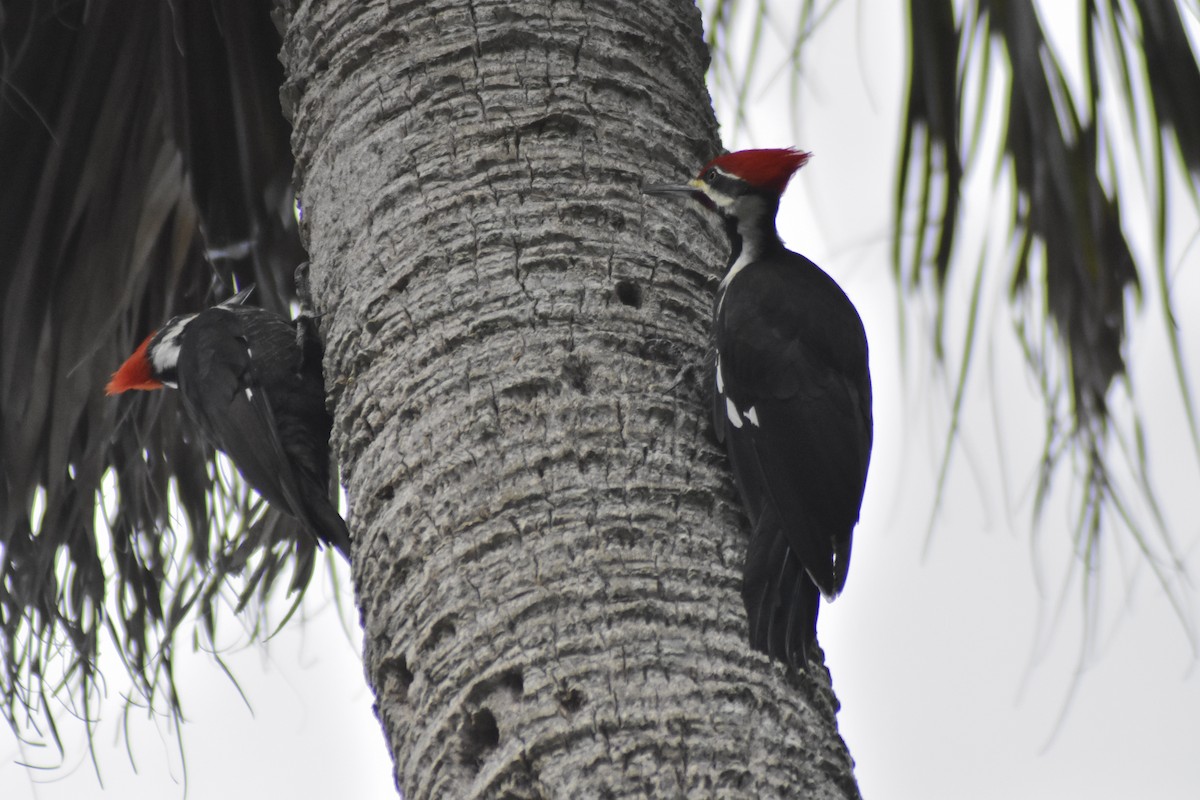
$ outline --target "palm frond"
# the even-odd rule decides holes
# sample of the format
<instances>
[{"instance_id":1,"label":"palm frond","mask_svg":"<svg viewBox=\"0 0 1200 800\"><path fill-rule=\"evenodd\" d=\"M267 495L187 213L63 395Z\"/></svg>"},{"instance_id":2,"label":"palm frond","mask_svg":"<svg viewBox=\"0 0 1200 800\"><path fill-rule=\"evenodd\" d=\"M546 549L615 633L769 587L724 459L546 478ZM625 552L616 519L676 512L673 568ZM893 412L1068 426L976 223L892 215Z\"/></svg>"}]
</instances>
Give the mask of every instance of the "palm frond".
<instances>
[{"instance_id":1,"label":"palm frond","mask_svg":"<svg viewBox=\"0 0 1200 800\"><path fill-rule=\"evenodd\" d=\"M241 527L256 513L243 486L213 480L213 456L170 395L112 399L101 393L108 376L151 330L174 314L205 307L240 283L257 283L257 301L284 312L293 298L292 270L303 258L291 209L289 129L279 110L279 36L270 19L270 3L233 0L129 3L113 0L65 5L28 0L0 5L0 148L6 153L0 177L0 383L0 691L5 716L19 734L57 739L51 698L87 719L99 681L94 666L102 637L112 641L128 668L135 691L149 707L179 712L172 671L172 645L183 624L197 617L214 629L212 608L228 578L244 574L246 597L263 597L283 574L299 589L312 573L313 547L269 511L245 536ZM106 510L97 526L97 503Z\"/></svg>"},{"instance_id":2,"label":"palm frond","mask_svg":"<svg viewBox=\"0 0 1200 800\"><path fill-rule=\"evenodd\" d=\"M1048 426L1035 513L1036 518L1054 482L1073 466L1082 486L1077 529L1080 556L1094 557L1102 530L1126 528L1164 587L1177 586L1168 573L1180 564L1168 535L1154 548L1145 529L1164 525L1146 475L1145 450L1113 447L1118 435L1110 411L1110 395L1126 382L1127 308L1141 298L1141 275L1160 275L1166 320L1172 317L1163 264L1166 250L1164 142L1173 141L1195 197L1200 136L1195 105L1182 98L1200 96L1200 71L1174 1L1085 3L1082 64L1087 82L1082 92L1073 91L1044 32L1034 1L972 3L958 16L952 0L911 0L911 78L897 196L897 224L906 199L910 169L930 182L930 149L958 153L961 97L970 93L987 102L991 57L978 52L999 51L1010 71L1004 101L1007 113L998 179L1014 182L1017 201L1007 222L1014 247L1010 288L1016 326L1030 368L1042 386ZM1156 197L1157 267L1139 262L1122 221L1123 171L1138 153L1119 150L1100 98L1124 111L1154 168L1144 170L1150 195ZM961 222L953 188L930 209L927 195L919 194L916 242L907 249L899 223L893 237L898 274L914 285L923 265L933 262L940 317L946 303L945 275L956 226ZM1168 330L1194 442L1200 442L1175 329ZM1139 518L1129 512L1117 474L1131 475L1148 513ZM940 232L939 246L928 253L923 239L928 221ZM950 185L963 181L964 172L941 164L941 178ZM1138 124L1142 107L1150 108L1162 124ZM1069 397L1069 421L1060 418L1060 398ZM912 140L926 143L920 153L908 145ZM1141 430L1137 417L1121 422ZM976 151L978 122L969 149Z\"/></svg>"},{"instance_id":3,"label":"palm frond","mask_svg":"<svg viewBox=\"0 0 1200 800\"><path fill-rule=\"evenodd\" d=\"M793 97L799 86L797 81L801 71L801 51L803 44L819 27L824 18L840 0L829 0L822 5L815 0L802 0L798 7L791 5L776 6L764 0L705 0L700 5L706 21L706 40L713 57L708 76L714 92L727 96L734 119L732 127L724 136L728 140L748 130L746 109L757 100L753 91L774 82L784 71L792 77ZM769 38L789 51L789 58L765 79L760 79L761 70L766 66L765 42Z\"/></svg>"}]
</instances>

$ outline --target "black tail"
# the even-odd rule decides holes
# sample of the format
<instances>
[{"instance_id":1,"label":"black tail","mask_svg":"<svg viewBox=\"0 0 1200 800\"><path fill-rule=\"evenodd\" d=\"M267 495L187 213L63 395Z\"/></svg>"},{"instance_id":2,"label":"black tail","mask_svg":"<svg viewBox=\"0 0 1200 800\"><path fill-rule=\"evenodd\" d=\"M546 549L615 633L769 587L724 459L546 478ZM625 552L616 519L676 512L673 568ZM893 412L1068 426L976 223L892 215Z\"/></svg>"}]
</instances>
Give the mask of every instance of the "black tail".
<instances>
[{"instance_id":1,"label":"black tail","mask_svg":"<svg viewBox=\"0 0 1200 800\"><path fill-rule=\"evenodd\" d=\"M765 525L770 514L764 514L751 538L744 572L743 595L749 621L751 646L794 668L806 669L809 647L816 637L816 624L821 593L796 556L790 552L783 532L775 525Z\"/></svg>"},{"instance_id":2,"label":"black tail","mask_svg":"<svg viewBox=\"0 0 1200 800\"><path fill-rule=\"evenodd\" d=\"M334 546L349 562L351 542L347 527L330 500L323 496L305 498L306 518L303 522L313 536L324 544Z\"/></svg>"}]
</instances>

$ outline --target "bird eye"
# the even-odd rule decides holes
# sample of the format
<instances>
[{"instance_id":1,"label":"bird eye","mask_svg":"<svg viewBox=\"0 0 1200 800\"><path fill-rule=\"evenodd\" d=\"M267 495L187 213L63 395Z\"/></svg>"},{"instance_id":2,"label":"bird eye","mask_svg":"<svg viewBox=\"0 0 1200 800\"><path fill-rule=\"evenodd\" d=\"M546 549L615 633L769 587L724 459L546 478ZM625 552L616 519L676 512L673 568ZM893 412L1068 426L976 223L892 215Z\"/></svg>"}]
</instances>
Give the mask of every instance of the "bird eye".
<instances>
[{"instance_id":1,"label":"bird eye","mask_svg":"<svg viewBox=\"0 0 1200 800\"><path fill-rule=\"evenodd\" d=\"M715 168L711 168L704 174L704 182L710 183L716 180L718 173Z\"/></svg>"}]
</instances>

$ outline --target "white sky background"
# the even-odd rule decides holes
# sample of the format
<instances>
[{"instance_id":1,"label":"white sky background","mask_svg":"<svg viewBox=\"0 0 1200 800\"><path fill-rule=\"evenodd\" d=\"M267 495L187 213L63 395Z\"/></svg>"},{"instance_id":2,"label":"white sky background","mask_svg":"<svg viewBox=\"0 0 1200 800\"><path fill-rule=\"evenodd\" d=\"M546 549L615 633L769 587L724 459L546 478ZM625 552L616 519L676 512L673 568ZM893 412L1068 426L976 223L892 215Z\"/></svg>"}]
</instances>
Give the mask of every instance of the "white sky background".
<instances>
[{"instance_id":1,"label":"white sky background","mask_svg":"<svg viewBox=\"0 0 1200 800\"><path fill-rule=\"evenodd\" d=\"M817 154L792 185L779 218L784 239L839 279L860 310L871 341L876 423L876 448L846 593L821 613L820 636L843 708L839 718L866 799L1195 797L1200 781L1200 680L1181 624L1152 574L1127 540L1110 536L1104 547L1097 645L1078 674L1083 619L1078 571L1062 595L1072 562L1069 537L1076 494L1057 493L1036 536L1029 533L1032 490L1043 431L1041 406L1014 339L1005 301L986 301L960 445L927 554L923 556L937 464L949 418L952 383L931 377L921 315L911 313L908 364L902 376L889 242L896 139L905 74L901 4L841 2L806 47L798 131L790 127L787 74L750 101L749 135L724 130L727 147L799 145ZM223 655L247 695L253 713L207 655L179 657L178 677L189 722L184 730L188 797L394 798L390 763L364 680L356 625L342 629L324 578L310 590L310 619L286 627L264 649L254 646ZM120 743L121 703L111 698L95 739L107 792L100 791L79 729L63 725L72 759L66 768L31 775L13 761L54 765L54 753L21 750L0 732L0 798L184 798L178 746L139 714L130 721L137 774ZM1146 297L1135 317L1128 357L1146 424L1152 478L1190 575L1200 574L1200 524L1195 513L1200 476L1173 377L1153 276L1143 276ZM1200 384L1200 243L1187 248L1200 226L1185 198L1172 218L1170 264L1180 334L1192 380ZM1009 198L993 186L991 164L971 172L960 247L979 247L988 214L1005 212ZM951 288L950 363L957 365L969 281L961 276ZM989 246L992 281L1007 281L1005 243L994 237ZM1070 62L1073 22L1050 19L1062 60ZM1136 202L1125 207L1125 224L1149 236ZM110 660L104 667L114 693L125 684L121 666ZM1193 619L1200 610L1200 590L1189 586L1183 596ZM223 624L232 641L239 625L230 617ZM1074 15L1075 4L1042 3ZM718 94L718 109L729 119L730 104ZM763 77L776 72L768 56Z\"/></svg>"}]
</instances>

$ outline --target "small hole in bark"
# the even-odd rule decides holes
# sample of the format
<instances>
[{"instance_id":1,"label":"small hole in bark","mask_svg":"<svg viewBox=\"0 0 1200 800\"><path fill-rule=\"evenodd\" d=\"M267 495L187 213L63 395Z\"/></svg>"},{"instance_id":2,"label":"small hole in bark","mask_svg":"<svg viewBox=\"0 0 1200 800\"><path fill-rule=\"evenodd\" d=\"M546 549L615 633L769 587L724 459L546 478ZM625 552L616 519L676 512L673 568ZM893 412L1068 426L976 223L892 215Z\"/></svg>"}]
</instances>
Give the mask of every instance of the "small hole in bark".
<instances>
[{"instance_id":1,"label":"small hole in bark","mask_svg":"<svg viewBox=\"0 0 1200 800\"><path fill-rule=\"evenodd\" d=\"M614 526L606 528L601 533L606 544L627 548L634 547L638 543L641 538L640 532L631 527L625 526Z\"/></svg>"},{"instance_id":2,"label":"small hole in bark","mask_svg":"<svg viewBox=\"0 0 1200 800\"><path fill-rule=\"evenodd\" d=\"M523 694L524 689L523 672L519 669L514 669L508 671L502 675L501 680L502 685L518 697Z\"/></svg>"},{"instance_id":3,"label":"small hole in bark","mask_svg":"<svg viewBox=\"0 0 1200 800\"><path fill-rule=\"evenodd\" d=\"M585 360L572 354L564 361L562 373L564 381L581 395L588 395L590 391L589 382L591 371L590 364Z\"/></svg>"},{"instance_id":4,"label":"small hole in bark","mask_svg":"<svg viewBox=\"0 0 1200 800\"><path fill-rule=\"evenodd\" d=\"M616 283L615 289L617 297L624 305L636 308L640 308L642 303L642 292L640 287L636 283L625 280L621 280Z\"/></svg>"},{"instance_id":5,"label":"small hole in bark","mask_svg":"<svg viewBox=\"0 0 1200 800\"><path fill-rule=\"evenodd\" d=\"M462 732L462 741L464 762L474 763L477 768L486 756L487 751L494 749L499 744L499 732L497 722L493 713L488 708L482 708L477 711L469 714Z\"/></svg>"},{"instance_id":6,"label":"small hole in bark","mask_svg":"<svg viewBox=\"0 0 1200 800\"><path fill-rule=\"evenodd\" d=\"M573 714L579 711L585 704L585 698L583 694L579 689L573 687L563 686L556 692L556 697L563 710L569 713Z\"/></svg>"},{"instance_id":7,"label":"small hole in bark","mask_svg":"<svg viewBox=\"0 0 1200 800\"><path fill-rule=\"evenodd\" d=\"M414 675L408 665L405 657L386 658L380 665L380 671L385 689L395 691L402 700L407 700L407 692L414 680Z\"/></svg>"},{"instance_id":8,"label":"small hole in bark","mask_svg":"<svg viewBox=\"0 0 1200 800\"><path fill-rule=\"evenodd\" d=\"M406 580L409 573L413 566L413 560L406 558L400 558L393 563L390 570L389 582L403 584Z\"/></svg>"}]
</instances>

